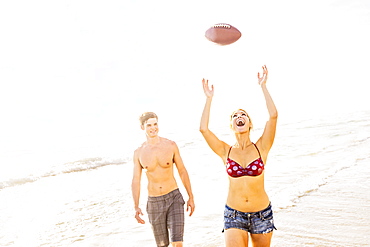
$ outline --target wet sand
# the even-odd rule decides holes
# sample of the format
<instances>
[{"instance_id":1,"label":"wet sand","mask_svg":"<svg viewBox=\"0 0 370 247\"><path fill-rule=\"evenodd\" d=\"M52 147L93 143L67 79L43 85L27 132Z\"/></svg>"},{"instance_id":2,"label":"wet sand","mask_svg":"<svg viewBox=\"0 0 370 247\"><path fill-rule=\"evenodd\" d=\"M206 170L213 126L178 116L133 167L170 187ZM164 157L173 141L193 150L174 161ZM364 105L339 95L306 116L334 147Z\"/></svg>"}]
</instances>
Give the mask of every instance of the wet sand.
<instances>
[{"instance_id":1,"label":"wet sand","mask_svg":"<svg viewBox=\"0 0 370 247\"><path fill-rule=\"evenodd\" d=\"M370 169L365 160L358 160L356 164L342 170L337 173L318 189L309 193L305 196L300 198L296 206L281 210L275 214L275 219L278 230L274 234L272 245L276 247L291 246L352 246L370 246L370 237L368 233L370 226L369 220L370 216Z\"/></svg>"}]
</instances>

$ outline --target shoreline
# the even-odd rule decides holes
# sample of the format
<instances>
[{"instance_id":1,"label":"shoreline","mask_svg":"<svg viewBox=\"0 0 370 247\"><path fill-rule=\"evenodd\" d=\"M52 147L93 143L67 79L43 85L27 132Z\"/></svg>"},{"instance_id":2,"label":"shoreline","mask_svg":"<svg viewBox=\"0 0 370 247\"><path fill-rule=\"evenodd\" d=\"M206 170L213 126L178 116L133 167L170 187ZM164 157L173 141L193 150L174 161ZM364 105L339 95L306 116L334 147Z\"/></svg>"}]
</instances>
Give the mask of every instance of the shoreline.
<instances>
[{"instance_id":1,"label":"shoreline","mask_svg":"<svg viewBox=\"0 0 370 247\"><path fill-rule=\"evenodd\" d=\"M370 225L367 220L370 216L370 196L368 192L370 189L370 170L366 165L366 160L359 160L357 164L342 170L335 175L324 185L315 191L306 196L302 197L296 205L288 209L279 211L275 215L275 220L277 228L272 239L272 246L276 247L291 246L335 246L339 247L356 246L370 246L370 238L367 233L369 229ZM299 239L299 243L295 242Z\"/></svg>"}]
</instances>

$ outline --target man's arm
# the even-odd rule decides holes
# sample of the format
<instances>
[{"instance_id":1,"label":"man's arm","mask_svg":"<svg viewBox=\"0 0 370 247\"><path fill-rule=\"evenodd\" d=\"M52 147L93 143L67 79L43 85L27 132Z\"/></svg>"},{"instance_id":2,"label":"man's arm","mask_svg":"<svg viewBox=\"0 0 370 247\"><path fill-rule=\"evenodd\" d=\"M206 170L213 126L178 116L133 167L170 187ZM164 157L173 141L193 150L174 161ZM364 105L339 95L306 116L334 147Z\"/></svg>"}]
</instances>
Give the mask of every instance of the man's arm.
<instances>
[{"instance_id":1,"label":"man's arm","mask_svg":"<svg viewBox=\"0 0 370 247\"><path fill-rule=\"evenodd\" d=\"M144 224L145 222L144 220L140 218L140 215L144 215L139 207L140 191L141 185L141 181L142 167L139 160L138 155L138 151L137 149L134 153L133 161L134 163L134 167L132 183L132 194L134 202L135 212L136 210L135 217L138 222L139 223Z\"/></svg>"},{"instance_id":2,"label":"man's arm","mask_svg":"<svg viewBox=\"0 0 370 247\"><path fill-rule=\"evenodd\" d=\"M174 162L176 165L179 175L186 190L189 197L187 204L187 208L186 211L189 211L190 208L190 212L189 215L190 217L193 213L195 208L194 200L194 197L192 191L190 180L189 176L184 164L180 155L179 150L175 142L174 144Z\"/></svg>"}]
</instances>

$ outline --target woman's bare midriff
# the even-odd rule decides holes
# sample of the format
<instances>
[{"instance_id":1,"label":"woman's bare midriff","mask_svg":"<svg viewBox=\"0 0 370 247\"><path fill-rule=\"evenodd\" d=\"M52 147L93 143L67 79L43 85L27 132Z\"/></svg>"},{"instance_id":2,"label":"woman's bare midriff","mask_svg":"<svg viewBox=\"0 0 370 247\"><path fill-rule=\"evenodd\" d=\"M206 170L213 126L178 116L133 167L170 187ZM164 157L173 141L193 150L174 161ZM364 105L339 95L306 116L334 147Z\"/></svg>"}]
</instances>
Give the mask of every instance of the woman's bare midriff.
<instances>
[{"instance_id":1,"label":"woman's bare midriff","mask_svg":"<svg viewBox=\"0 0 370 247\"><path fill-rule=\"evenodd\" d=\"M263 184L263 177L257 180L252 180L256 178L242 178L230 178L230 183L227 200L226 204L230 207L239 211L244 212L257 212L267 208L270 203L269 197L265 191Z\"/></svg>"}]
</instances>

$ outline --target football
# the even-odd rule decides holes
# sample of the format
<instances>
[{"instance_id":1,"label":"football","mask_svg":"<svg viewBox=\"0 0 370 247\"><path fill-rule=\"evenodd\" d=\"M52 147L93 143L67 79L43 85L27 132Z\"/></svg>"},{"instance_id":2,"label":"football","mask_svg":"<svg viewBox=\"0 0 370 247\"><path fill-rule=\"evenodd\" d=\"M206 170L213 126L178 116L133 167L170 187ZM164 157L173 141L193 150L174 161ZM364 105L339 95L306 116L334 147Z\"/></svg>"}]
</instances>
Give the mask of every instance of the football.
<instances>
[{"instance_id":1,"label":"football","mask_svg":"<svg viewBox=\"0 0 370 247\"><path fill-rule=\"evenodd\" d=\"M232 25L224 23L218 23L220 24L216 24L211 27L206 31L205 36L208 40L220 45L228 45L233 43L237 41L241 36L242 35L240 31Z\"/></svg>"}]
</instances>

